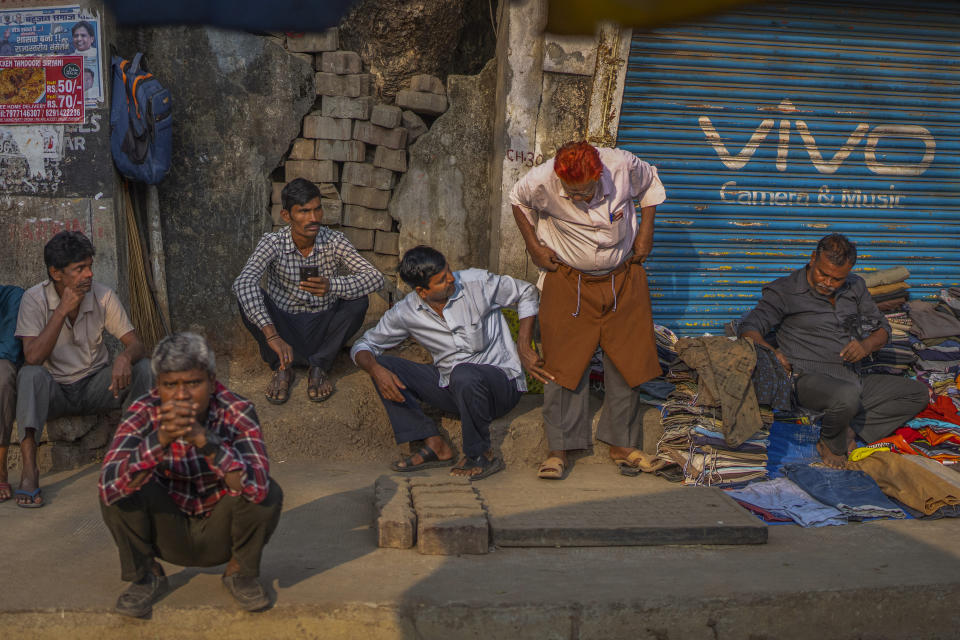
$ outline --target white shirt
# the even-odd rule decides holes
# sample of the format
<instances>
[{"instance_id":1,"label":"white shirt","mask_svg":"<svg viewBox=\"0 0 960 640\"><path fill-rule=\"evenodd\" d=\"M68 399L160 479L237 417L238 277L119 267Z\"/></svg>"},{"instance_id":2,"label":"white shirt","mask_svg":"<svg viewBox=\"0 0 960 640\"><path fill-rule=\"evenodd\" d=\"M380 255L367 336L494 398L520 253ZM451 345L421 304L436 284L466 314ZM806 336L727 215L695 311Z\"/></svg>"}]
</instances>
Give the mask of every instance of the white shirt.
<instances>
[{"instance_id":1,"label":"white shirt","mask_svg":"<svg viewBox=\"0 0 960 640\"><path fill-rule=\"evenodd\" d=\"M538 293L533 284L507 276L496 275L480 268L454 272L455 290L443 309L443 317L438 314L415 292L410 293L386 312L376 326L365 333L352 347L350 354L355 363L358 351L370 351L375 357L411 336L429 351L439 372L439 387L447 387L452 369L461 362L497 366L515 383L520 391L527 391L521 363L505 317L501 312L501 308L516 306L519 319L534 316L538 311Z\"/></svg>"},{"instance_id":2,"label":"white shirt","mask_svg":"<svg viewBox=\"0 0 960 640\"><path fill-rule=\"evenodd\" d=\"M559 178L554 171L554 158L532 169L515 184L510 195L510 204L519 206L535 229L537 238L556 253L562 262L581 271L592 274L603 274L617 267L630 257L638 231L638 224L634 200L639 198L641 207L658 205L665 201L665 191L655 168L624 149L598 148L603 168L594 197L590 202L575 202L566 195Z\"/></svg>"}]
</instances>

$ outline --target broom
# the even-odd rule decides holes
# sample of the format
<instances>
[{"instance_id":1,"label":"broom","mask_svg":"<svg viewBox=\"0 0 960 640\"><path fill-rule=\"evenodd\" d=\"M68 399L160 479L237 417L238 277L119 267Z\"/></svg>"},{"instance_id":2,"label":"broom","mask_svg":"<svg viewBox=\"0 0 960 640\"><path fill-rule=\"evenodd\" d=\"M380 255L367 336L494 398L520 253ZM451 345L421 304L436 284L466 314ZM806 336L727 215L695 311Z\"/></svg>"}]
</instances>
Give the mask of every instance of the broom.
<instances>
[{"instance_id":1,"label":"broom","mask_svg":"<svg viewBox=\"0 0 960 640\"><path fill-rule=\"evenodd\" d=\"M128 253L128 281L130 293L131 320L149 354L157 343L167 332L159 313L149 281L146 265L144 243L138 226L128 182L124 181L124 196Z\"/></svg>"}]
</instances>

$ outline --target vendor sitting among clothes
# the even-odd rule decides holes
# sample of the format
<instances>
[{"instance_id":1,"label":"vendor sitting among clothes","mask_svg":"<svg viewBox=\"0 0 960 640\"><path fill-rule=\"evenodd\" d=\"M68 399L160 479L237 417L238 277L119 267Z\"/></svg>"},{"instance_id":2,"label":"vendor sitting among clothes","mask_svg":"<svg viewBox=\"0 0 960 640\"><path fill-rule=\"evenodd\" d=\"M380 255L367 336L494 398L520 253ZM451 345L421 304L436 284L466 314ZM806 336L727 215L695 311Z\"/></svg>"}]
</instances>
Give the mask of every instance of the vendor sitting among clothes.
<instances>
[{"instance_id":1,"label":"vendor sitting among clothes","mask_svg":"<svg viewBox=\"0 0 960 640\"><path fill-rule=\"evenodd\" d=\"M851 271L857 259L856 246L842 234L831 234L820 240L807 265L764 286L761 300L742 322L738 334L774 349L763 337L774 330L778 347L775 352L780 363L794 375L797 400L801 406L824 413L818 450L827 465L837 468L845 467L847 455L854 445L854 432L869 443L886 437L923 409L928 403L928 388L921 382L900 376L860 373L860 362L886 344L890 335L889 324L872 299L862 278Z\"/></svg>"}]
</instances>

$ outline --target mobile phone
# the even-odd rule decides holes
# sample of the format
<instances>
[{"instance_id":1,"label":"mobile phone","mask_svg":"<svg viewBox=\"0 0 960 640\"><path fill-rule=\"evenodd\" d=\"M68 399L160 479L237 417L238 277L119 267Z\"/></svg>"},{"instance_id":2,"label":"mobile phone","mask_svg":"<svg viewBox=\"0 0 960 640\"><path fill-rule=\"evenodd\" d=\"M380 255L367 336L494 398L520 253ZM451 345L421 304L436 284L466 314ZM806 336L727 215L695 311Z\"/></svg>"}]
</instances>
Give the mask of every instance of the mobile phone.
<instances>
[{"instance_id":1,"label":"mobile phone","mask_svg":"<svg viewBox=\"0 0 960 640\"><path fill-rule=\"evenodd\" d=\"M313 277L319 277L319 266L302 266L299 268L300 276L300 281L307 281L308 278Z\"/></svg>"}]
</instances>

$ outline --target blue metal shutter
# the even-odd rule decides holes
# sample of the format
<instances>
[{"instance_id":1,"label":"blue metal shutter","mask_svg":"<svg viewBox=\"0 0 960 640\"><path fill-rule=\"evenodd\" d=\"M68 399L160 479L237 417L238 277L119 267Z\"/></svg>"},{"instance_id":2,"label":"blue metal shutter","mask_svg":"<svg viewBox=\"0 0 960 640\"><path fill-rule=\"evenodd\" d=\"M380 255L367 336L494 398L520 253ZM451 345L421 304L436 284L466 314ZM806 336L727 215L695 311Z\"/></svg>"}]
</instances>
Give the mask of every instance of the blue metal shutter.
<instances>
[{"instance_id":1,"label":"blue metal shutter","mask_svg":"<svg viewBox=\"0 0 960 640\"><path fill-rule=\"evenodd\" d=\"M771 4L649 32L634 32L616 144L658 167L669 200L658 208L654 249L648 262L654 319L682 334L722 331L722 325L753 307L763 284L805 264L820 237L836 231L848 235L858 245L857 271L907 265L912 297L934 297L940 287L960 284L960 3L956 2L856 2Z\"/></svg>"}]
</instances>

